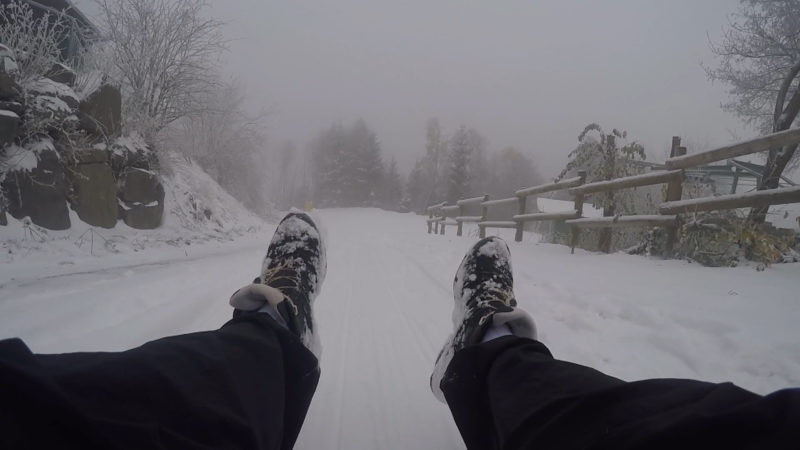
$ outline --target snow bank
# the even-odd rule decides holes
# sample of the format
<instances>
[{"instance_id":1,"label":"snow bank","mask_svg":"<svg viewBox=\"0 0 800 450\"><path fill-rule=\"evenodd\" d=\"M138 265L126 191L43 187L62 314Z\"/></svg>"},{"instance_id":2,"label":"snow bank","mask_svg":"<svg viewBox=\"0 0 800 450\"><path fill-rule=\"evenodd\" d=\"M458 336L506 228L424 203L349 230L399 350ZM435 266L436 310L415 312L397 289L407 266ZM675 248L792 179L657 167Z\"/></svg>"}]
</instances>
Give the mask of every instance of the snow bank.
<instances>
[{"instance_id":1,"label":"snow bank","mask_svg":"<svg viewBox=\"0 0 800 450\"><path fill-rule=\"evenodd\" d=\"M226 192L194 163L183 161L171 163L171 170L161 178L165 189L165 211L162 226L154 230L139 230L128 227L121 219L113 229L94 227L81 221L74 211L70 211L71 228L63 231L47 230L30 223L27 219L17 220L9 215L9 226L0 226L0 281L35 273L61 273L70 268L89 268L105 264L115 261L130 261L129 256L138 252L169 248L177 251L155 251L153 257L185 253L190 246L228 242L261 231L265 221L251 213ZM35 152L41 148L21 149L16 165L19 169L35 165Z\"/></svg>"},{"instance_id":2,"label":"snow bank","mask_svg":"<svg viewBox=\"0 0 800 450\"><path fill-rule=\"evenodd\" d=\"M590 366L626 380L659 377L697 378L714 382L729 381L763 394L782 388L800 386L800 304L797 297L800 264L777 264L760 273L752 267L708 268L682 261L667 261L623 254L597 254L553 244L538 244L538 236L526 233L523 243L513 242L514 230L500 230L512 251L516 299L536 320L540 338L558 358ZM314 311L324 349L321 362L322 376L296 449L463 449L463 444L447 408L435 400L428 385L435 358L452 329L453 276L466 250L477 241L477 226L466 224L464 237L427 234L424 217L369 209L321 210L315 220L326 228L328 272ZM121 350L167 335L217 328L231 317L229 295L257 275L273 226L233 242L212 240L202 245L158 247L147 252L123 253L112 258L54 258L8 282L7 271L30 261L25 259L0 267L0 338L20 336L37 352ZM91 236L85 235L81 249L87 254ZM47 277L52 265L62 273ZM74 234L64 245L76 246Z\"/></svg>"}]
</instances>

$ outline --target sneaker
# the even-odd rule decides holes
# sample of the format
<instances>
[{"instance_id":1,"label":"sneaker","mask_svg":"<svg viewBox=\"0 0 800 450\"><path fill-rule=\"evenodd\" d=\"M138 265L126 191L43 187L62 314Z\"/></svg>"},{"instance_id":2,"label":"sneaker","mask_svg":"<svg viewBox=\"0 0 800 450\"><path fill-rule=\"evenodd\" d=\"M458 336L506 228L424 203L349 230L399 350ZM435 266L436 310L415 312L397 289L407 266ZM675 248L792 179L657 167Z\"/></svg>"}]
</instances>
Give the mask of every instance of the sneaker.
<instances>
[{"instance_id":1,"label":"sneaker","mask_svg":"<svg viewBox=\"0 0 800 450\"><path fill-rule=\"evenodd\" d=\"M453 286L455 304L452 316L454 330L445 343L437 358L430 382L433 393L440 401L446 402L440 385L451 360L457 351L482 342L484 335L493 326L507 325L513 335L536 339L536 330L532 318L522 310L516 308L517 304L513 291L513 279L510 254L508 247L504 241L498 237L488 237L479 241L467 252L456 273Z\"/></svg>"},{"instance_id":2,"label":"sneaker","mask_svg":"<svg viewBox=\"0 0 800 450\"><path fill-rule=\"evenodd\" d=\"M319 358L321 349L312 310L314 301L318 294L325 277L326 269L326 261L325 250L319 230L309 215L293 211L286 215L277 227L262 264L261 275L250 285L238 290L231 298L230 303L237 311L263 311L268 313L300 338L304 345Z\"/></svg>"}]
</instances>

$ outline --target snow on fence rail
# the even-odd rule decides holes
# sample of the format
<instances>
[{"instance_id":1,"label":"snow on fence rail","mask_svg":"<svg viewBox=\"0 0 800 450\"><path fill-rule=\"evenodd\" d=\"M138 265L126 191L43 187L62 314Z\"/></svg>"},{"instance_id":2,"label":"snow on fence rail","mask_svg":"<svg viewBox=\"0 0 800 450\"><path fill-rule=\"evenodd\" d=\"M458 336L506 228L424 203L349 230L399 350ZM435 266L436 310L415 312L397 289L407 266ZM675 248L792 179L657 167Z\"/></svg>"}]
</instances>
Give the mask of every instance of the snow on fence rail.
<instances>
[{"instance_id":1,"label":"snow on fence rail","mask_svg":"<svg viewBox=\"0 0 800 450\"><path fill-rule=\"evenodd\" d=\"M481 238L486 237L486 228L516 228L515 241L522 241L523 230L525 222L553 220L563 220L581 217L581 211L576 202L576 209L572 211L553 213L526 213L527 197L534 195L576 187L584 183L586 178L586 173L582 170L577 177L557 182L527 188L516 191L513 197L501 199L490 200L488 194L484 196L458 200L455 205L447 206L446 202L430 206L426 209L430 216L427 221L428 227L428 233L445 234L445 225L457 225L457 235L461 236L463 232L463 223L478 223ZM510 220L488 220L489 208L518 203L518 214L512 216ZM481 216L468 216L464 214L467 206L481 206ZM454 221L447 221L451 217Z\"/></svg>"},{"instance_id":2,"label":"snow on fence rail","mask_svg":"<svg viewBox=\"0 0 800 450\"><path fill-rule=\"evenodd\" d=\"M600 228L609 230L615 227L662 227L668 231L665 257L671 254L677 238L677 231L681 223L680 215L705 211L767 206L800 202L800 187L791 187L737 194L681 200L686 169L737 157L792 145L800 144L800 127L686 156L686 147L680 146L680 137L673 137L670 157L665 163L668 170L585 184L586 172L580 171L578 177L547 184L517 190L512 197L502 199L490 200L488 195L459 200L452 206L442 203L428 207L428 233L445 234L445 225L457 225L457 236L462 235L464 221L478 223L481 238L485 237L487 228L516 228L515 240L521 242L524 224L531 221L564 220L571 228L571 246L573 253L582 228ZM618 215L606 214L601 218L583 218L583 207L585 195L665 183L667 187L664 202L659 204L659 215ZM575 210L555 213L526 213L527 197L566 189L574 198ZM508 220L488 220L488 208L517 203L520 211ZM463 214L465 206L481 205L481 216L467 216ZM608 253L610 247L601 249Z\"/></svg>"}]
</instances>

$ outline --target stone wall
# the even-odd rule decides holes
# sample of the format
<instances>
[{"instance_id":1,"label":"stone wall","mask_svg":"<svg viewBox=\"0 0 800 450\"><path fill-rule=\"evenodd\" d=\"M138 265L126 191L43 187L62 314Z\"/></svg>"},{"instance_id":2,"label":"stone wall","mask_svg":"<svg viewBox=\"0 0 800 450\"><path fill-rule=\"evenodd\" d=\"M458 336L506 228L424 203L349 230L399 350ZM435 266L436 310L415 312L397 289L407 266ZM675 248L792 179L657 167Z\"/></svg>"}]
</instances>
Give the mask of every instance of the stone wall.
<instances>
[{"instance_id":1,"label":"stone wall","mask_svg":"<svg viewBox=\"0 0 800 450\"><path fill-rule=\"evenodd\" d=\"M164 208L164 190L157 176L151 170L155 164L154 153L136 136L122 136L121 95L118 88L105 84L81 98L72 90L76 74L62 64L55 65L46 76L23 85L19 84L14 72L5 69L15 67L12 51L0 44L0 55L3 59L0 69L0 226L7 224L6 211L16 219L30 218L33 223L48 229L58 230L71 228L68 207L75 211L81 220L93 226L113 229L120 219L133 228L150 229L161 225Z\"/></svg>"}]
</instances>

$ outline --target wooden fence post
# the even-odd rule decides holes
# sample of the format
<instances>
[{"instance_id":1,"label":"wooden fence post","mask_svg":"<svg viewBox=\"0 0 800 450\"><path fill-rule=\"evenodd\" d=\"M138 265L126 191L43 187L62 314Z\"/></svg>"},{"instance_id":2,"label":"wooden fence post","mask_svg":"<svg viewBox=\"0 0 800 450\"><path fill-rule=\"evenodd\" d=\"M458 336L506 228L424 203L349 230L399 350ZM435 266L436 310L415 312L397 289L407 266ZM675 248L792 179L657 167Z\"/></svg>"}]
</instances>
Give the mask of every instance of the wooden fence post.
<instances>
[{"instance_id":1,"label":"wooden fence post","mask_svg":"<svg viewBox=\"0 0 800 450\"><path fill-rule=\"evenodd\" d=\"M517 224L515 236L515 242L521 242L523 238L523 233L524 221L520 220ZM526 212L527 196L519 196L519 205L518 214L523 216Z\"/></svg>"},{"instance_id":2,"label":"wooden fence post","mask_svg":"<svg viewBox=\"0 0 800 450\"><path fill-rule=\"evenodd\" d=\"M488 206L483 206L482 204L481 222L488 220ZM482 239L486 237L486 230L485 226L481 225L479 221L479 237ZM483 202L489 201L489 195L485 193Z\"/></svg>"},{"instance_id":3,"label":"wooden fence post","mask_svg":"<svg viewBox=\"0 0 800 450\"><path fill-rule=\"evenodd\" d=\"M683 188L683 177L678 180L669 182L667 188L665 202L681 200ZM664 257L668 258L673 255L675 245L677 241L677 236L680 225L680 218L678 222L674 227L667 228L667 241L666 241ZM672 140L672 144L670 157L684 156L687 152L687 148L680 146L681 140L680 136L673 136Z\"/></svg>"},{"instance_id":4,"label":"wooden fence post","mask_svg":"<svg viewBox=\"0 0 800 450\"><path fill-rule=\"evenodd\" d=\"M443 208L448 204L445 202L440 206L441 216L442 217L441 224L441 230L440 234L445 236L445 223L447 219Z\"/></svg>"},{"instance_id":5,"label":"wooden fence post","mask_svg":"<svg viewBox=\"0 0 800 450\"><path fill-rule=\"evenodd\" d=\"M432 230L433 222L431 222L434 216L432 211L430 209L428 210L429 214L429 220L427 224L428 226L428 231L427 229L428 234L432 234Z\"/></svg>"},{"instance_id":6,"label":"wooden fence post","mask_svg":"<svg viewBox=\"0 0 800 450\"><path fill-rule=\"evenodd\" d=\"M580 235L580 228L575 225L571 225L571 240L570 244L571 248L571 254L574 254L575 247L577 246ZM575 196L575 203L574 208L577 213L577 217L579 218L583 217L584 194L580 193ZM587 174L585 170L577 171L581 180L580 185L584 184L586 180Z\"/></svg>"},{"instance_id":7,"label":"wooden fence post","mask_svg":"<svg viewBox=\"0 0 800 450\"><path fill-rule=\"evenodd\" d=\"M457 222L457 236L461 237L463 232L463 222L457 218L463 216L464 206L459 204L459 208L458 217L456 218Z\"/></svg>"}]
</instances>

